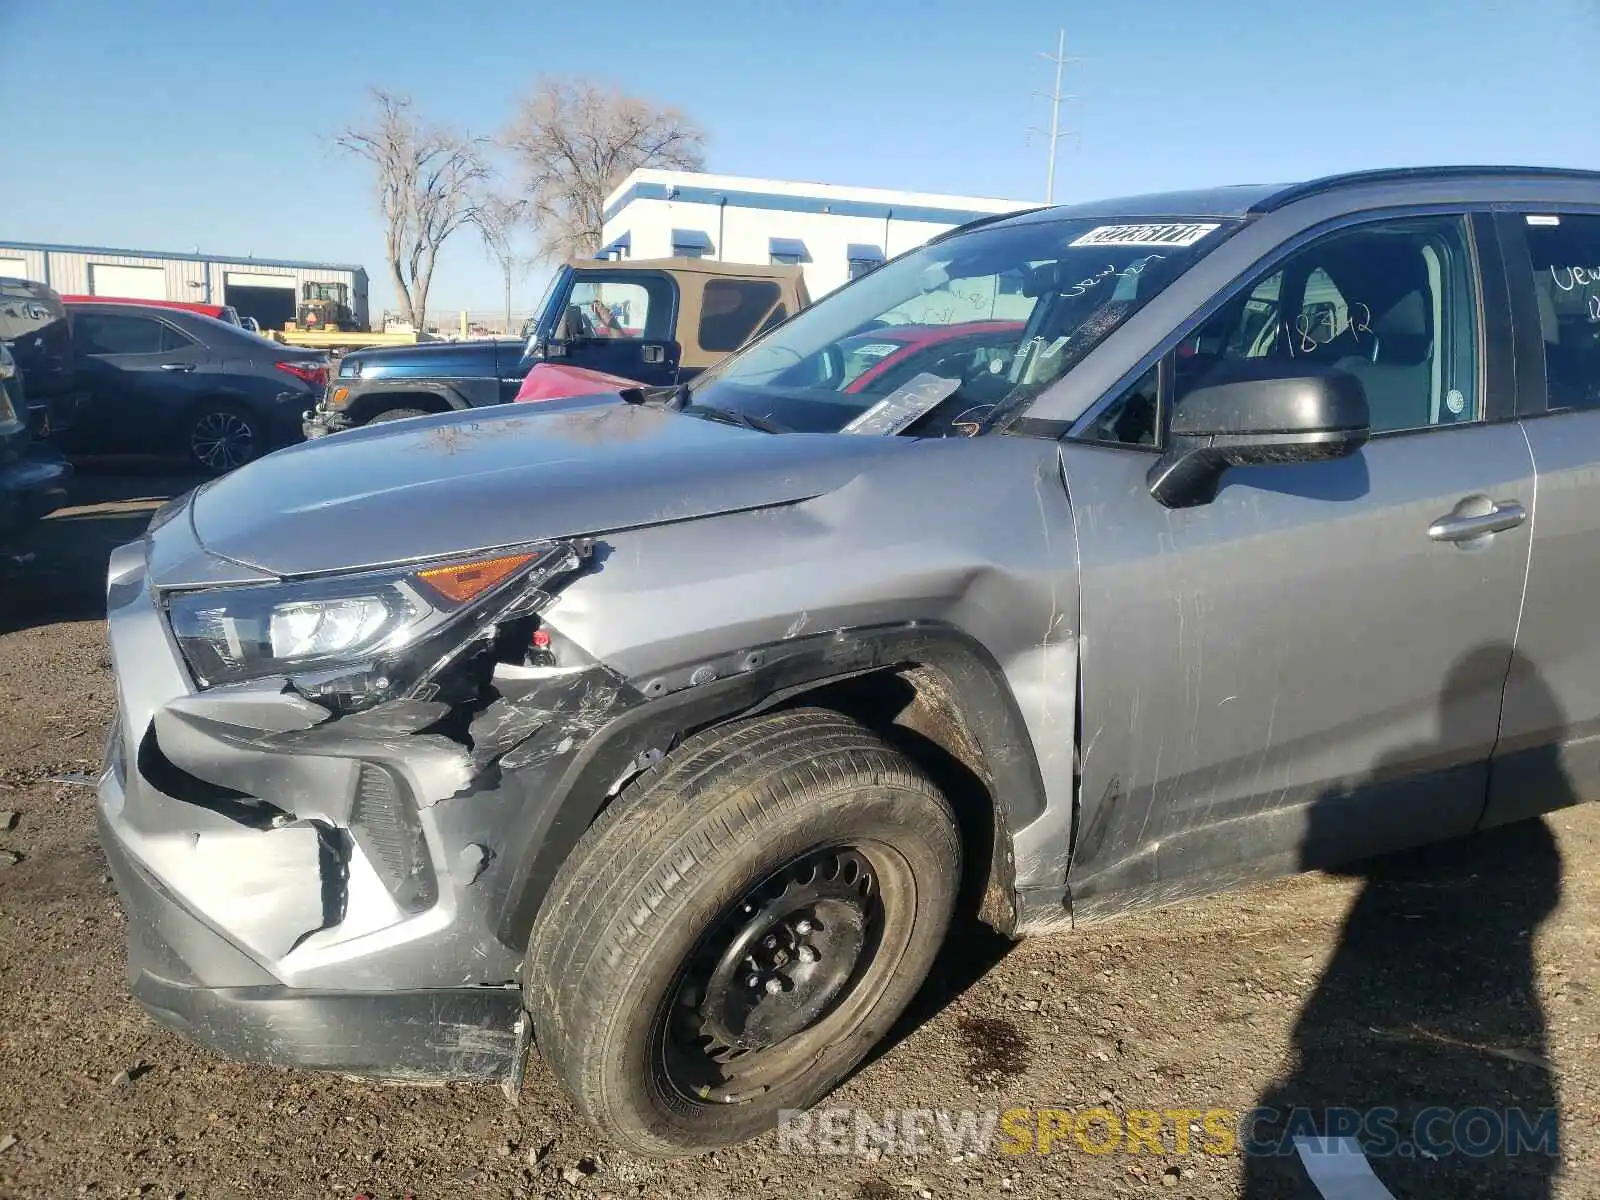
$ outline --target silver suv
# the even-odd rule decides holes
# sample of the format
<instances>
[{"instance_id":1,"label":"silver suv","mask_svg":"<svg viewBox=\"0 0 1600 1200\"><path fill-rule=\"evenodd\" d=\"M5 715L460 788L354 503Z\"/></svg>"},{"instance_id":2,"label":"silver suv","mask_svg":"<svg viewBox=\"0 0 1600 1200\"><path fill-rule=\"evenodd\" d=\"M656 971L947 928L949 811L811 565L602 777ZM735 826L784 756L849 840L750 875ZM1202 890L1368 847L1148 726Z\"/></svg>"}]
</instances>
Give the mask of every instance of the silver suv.
<instances>
[{"instance_id":1,"label":"silver suv","mask_svg":"<svg viewBox=\"0 0 1600 1200\"><path fill-rule=\"evenodd\" d=\"M232 1056L398 1078L498 1079L514 1092L531 1041L598 1129L630 1151L670 1156L749 1138L825 1094L861 1061L922 985L954 916L968 910L1009 936L1054 930L1280 873L1479 830L1599 793L1600 649L1583 599L1600 592L1600 176L1564 171L1442 168L1128 199L993 218L945 235L839 290L684 387L420 418L277 452L170 504L110 562L108 608L120 700L99 792L102 837L130 916L130 986L156 1018Z\"/></svg>"}]
</instances>

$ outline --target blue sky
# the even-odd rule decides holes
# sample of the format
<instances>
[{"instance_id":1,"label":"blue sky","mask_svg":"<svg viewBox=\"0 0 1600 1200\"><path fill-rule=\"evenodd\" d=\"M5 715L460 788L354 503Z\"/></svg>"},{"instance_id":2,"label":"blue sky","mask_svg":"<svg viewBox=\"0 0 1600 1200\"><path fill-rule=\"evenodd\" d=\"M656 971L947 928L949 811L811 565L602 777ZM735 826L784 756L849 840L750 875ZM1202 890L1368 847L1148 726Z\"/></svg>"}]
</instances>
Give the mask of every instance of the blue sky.
<instances>
[{"instance_id":1,"label":"blue sky","mask_svg":"<svg viewBox=\"0 0 1600 1200\"><path fill-rule=\"evenodd\" d=\"M0 113L5 114L7 164L0 238L361 262L373 277L375 308L390 295L368 176L331 145L339 126L361 116L369 85L410 93L424 112L477 133L496 134L540 74L588 75L684 107L710 131L708 168L726 173L931 191L1042 198L1046 147L1026 129L1047 124L1051 66L1039 57L1065 25L1069 52L1087 60L1069 69L1063 123L1082 134L1061 144L1057 200L1218 183L1286 179L1374 165L1494 161L1600 167L1600 125L1585 78L1600 49L1600 0L1392 0L1389 4L1126 0L1114 4L924 0L559 4L454 5L434 0L349 0L298 6L92 0L52 3L0 0ZM429 307L499 308L501 283L475 236L468 231L446 246ZM517 282L517 307L535 302L543 271Z\"/></svg>"}]
</instances>

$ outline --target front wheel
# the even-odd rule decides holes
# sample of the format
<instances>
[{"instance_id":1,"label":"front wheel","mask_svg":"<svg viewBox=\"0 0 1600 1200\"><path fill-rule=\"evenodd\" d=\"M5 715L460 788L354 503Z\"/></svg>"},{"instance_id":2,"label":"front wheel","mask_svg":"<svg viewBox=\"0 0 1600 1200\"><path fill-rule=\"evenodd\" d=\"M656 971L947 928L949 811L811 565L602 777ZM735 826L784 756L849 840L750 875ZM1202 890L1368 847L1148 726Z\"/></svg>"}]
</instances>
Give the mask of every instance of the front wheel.
<instances>
[{"instance_id":1,"label":"front wheel","mask_svg":"<svg viewBox=\"0 0 1600 1200\"><path fill-rule=\"evenodd\" d=\"M597 821L576 846L542 906L530 942L524 982L538 1047L581 1111L608 1137L631 1152L660 1157L694 1153L749 1139L773 1127L781 1109L807 1107L835 1087L867 1054L920 988L948 929L961 877L961 846L956 820L945 798L911 762L854 721L824 710L793 710L734 724L693 737Z\"/></svg>"},{"instance_id":2,"label":"front wheel","mask_svg":"<svg viewBox=\"0 0 1600 1200\"><path fill-rule=\"evenodd\" d=\"M221 474L235 469L260 456L266 450L266 439L261 419L246 409L222 402L200 404L192 411L186 426L185 449L192 465L213 474Z\"/></svg>"}]
</instances>

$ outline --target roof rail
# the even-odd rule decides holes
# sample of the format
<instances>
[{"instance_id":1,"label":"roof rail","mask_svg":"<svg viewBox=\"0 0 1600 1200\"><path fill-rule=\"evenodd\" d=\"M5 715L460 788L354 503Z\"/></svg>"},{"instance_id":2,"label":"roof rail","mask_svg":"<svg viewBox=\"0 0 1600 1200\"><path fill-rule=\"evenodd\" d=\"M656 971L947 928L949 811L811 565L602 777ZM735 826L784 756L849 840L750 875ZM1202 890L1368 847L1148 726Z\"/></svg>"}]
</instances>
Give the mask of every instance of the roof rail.
<instances>
[{"instance_id":1,"label":"roof rail","mask_svg":"<svg viewBox=\"0 0 1600 1200\"><path fill-rule=\"evenodd\" d=\"M1552 167L1482 166L1448 166L1387 168L1337 174L1289 186L1257 202L1249 211L1253 214L1272 212L1294 201L1346 187L1380 183L1437 180L1443 181L1476 177L1527 177L1600 183L1600 171Z\"/></svg>"},{"instance_id":2,"label":"roof rail","mask_svg":"<svg viewBox=\"0 0 1600 1200\"><path fill-rule=\"evenodd\" d=\"M958 234L1001 221L1046 210L1050 205L1037 206L998 213L984 215L942 232L929 239L924 245L935 244Z\"/></svg>"}]
</instances>

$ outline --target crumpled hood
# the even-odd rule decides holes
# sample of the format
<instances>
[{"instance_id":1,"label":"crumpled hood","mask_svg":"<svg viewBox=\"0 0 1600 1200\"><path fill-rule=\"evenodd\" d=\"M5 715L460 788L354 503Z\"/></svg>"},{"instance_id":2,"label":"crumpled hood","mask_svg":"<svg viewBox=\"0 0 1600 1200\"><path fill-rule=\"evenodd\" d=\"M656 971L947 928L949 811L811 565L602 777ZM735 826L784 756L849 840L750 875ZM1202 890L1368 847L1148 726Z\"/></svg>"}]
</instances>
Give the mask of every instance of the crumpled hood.
<instances>
[{"instance_id":1,"label":"crumpled hood","mask_svg":"<svg viewBox=\"0 0 1600 1200\"><path fill-rule=\"evenodd\" d=\"M873 460L911 447L907 439L828 434L765 434L656 408L611 402L509 406L366 426L271 454L200 489L193 502L192 528L210 553L277 575L303 575L396 563L565 536L579 536L809 499L844 485Z\"/></svg>"}]
</instances>

